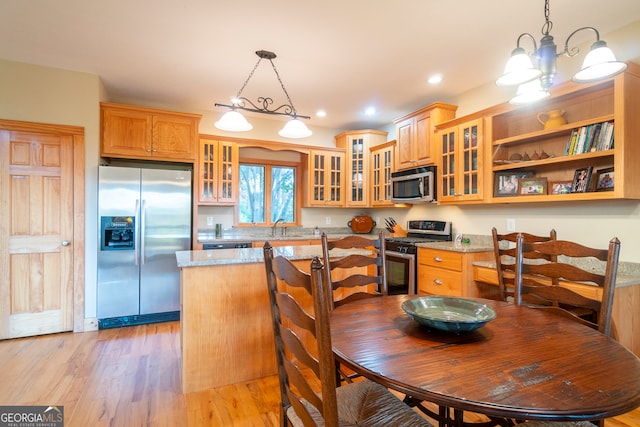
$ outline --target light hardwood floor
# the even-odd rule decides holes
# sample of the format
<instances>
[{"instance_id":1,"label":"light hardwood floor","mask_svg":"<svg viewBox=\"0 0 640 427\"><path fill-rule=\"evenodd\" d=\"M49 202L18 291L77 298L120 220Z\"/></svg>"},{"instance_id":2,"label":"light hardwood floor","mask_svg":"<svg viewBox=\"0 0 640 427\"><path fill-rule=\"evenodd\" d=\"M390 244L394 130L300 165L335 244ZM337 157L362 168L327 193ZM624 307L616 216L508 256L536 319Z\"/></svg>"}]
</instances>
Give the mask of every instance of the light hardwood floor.
<instances>
[{"instance_id":1,"label":"light hardwood floor","mask_svg":"<svg viewBox=\"0 0 640 427\"><path fill-rule=\"evenodd\" d=\"M64 405L66 427L109 426L117 427L154 426L252 426L265 427L278 426L278 407L279 397L277 377L270 377L251 382L187 394L181 394L179 322L163 323L74 334L68 333L0 341L0 365L3 377L0 383L0 405ZM633 412L606 421L606 427L640 427L640 408Z\"/></svg>"}]
</instances>

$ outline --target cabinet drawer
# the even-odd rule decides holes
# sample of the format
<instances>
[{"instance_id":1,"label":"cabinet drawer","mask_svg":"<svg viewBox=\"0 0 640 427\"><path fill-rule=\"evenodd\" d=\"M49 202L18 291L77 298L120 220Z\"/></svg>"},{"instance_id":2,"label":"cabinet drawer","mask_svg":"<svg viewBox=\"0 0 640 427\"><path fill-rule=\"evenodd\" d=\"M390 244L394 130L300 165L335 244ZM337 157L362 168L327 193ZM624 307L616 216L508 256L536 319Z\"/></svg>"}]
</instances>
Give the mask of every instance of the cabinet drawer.
<instances>
[{"instance_id":1,"label":"cabinet drawer","mask_svg":"<svg viewBox=\"0 0 640 427\"><path fill-rule=\"evenodd\" d=\"M463 288L462 273L444 269L425 267L420 267L418 274L418 281L419 291L431 294L451 296L463 296L462 286Z\"/></svg>"},{"instance_id":2,"label":"cabinet drawer","mask_svg":"<svg viewBox=\"0 0 640 427\"><path fill-rule=\"evenodd\" d=\"M457 271L462 271L462 254L454 252L437 250L426 248L420 248L418 251L418 261L419 265L427 265L432 267L441 268Z\"/></svg>"}]
</instances>

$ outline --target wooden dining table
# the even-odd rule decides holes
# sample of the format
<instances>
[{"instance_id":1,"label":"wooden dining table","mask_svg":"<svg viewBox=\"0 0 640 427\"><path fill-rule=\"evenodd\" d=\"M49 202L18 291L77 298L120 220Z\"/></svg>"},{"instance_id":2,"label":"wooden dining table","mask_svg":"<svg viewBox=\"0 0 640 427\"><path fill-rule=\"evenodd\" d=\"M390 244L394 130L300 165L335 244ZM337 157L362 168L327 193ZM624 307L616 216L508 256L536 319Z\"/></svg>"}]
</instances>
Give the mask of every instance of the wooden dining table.
<instances>
[{"instance_id":1,"label":"wooden dining table","mask_svg":"<svg viewBox=\"0 0 640 427\"><path fill-rule=\"evenodd\" d=\"M415 296L399 295L359 300L337 308L331 313L332 344L338 360L359 374L418 400L429 402L461 412L470 411L501 419L544 420L554 421L603 419L629 412L640 406L640 359L613 339L581 324L548 312L494 300L473 299L494 309L496 318L475 331L457 333L432 330L411 319L401 308L402 302Z\"/></svg>"}]
</instances>

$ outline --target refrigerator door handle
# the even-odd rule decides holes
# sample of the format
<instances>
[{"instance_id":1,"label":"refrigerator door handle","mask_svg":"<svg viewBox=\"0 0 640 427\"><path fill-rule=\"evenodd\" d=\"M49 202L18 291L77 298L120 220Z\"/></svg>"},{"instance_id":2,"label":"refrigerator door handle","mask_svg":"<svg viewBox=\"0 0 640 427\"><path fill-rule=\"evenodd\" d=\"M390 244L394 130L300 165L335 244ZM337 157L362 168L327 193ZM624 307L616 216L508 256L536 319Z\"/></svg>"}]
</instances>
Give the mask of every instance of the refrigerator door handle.
<instances>
[{"instance_id":1,"label":"refrigerator door handle","mask_svg":"<svg viewBox=\"0 0 640 427\"><path fill-rule=\"evenodd\" d=\"M134 215L135 223L133 224L137 224L135 228L135 234L136 232L134 247L135 247L134 256L134 262L137 267L139 264L139 244L136 242L140 242L140 224L138 216L140 211L140 200L136 199Z\"/></svg>"},{"instance_id":2,"label":"refrigerator door handle","mask_svg":"<svg viewBox=\"0 0 640 427\"><path fill-rule=\"evenodd\" d=\"M141 218L140 222L141 226L141 233L140 244L141 250L140 259L141 264L144 265L146 256L145 249L146 224L145 220L146 214L146 203L143 198L141 205L141 210L140 212Z\"/></svg>"}]
</instances>

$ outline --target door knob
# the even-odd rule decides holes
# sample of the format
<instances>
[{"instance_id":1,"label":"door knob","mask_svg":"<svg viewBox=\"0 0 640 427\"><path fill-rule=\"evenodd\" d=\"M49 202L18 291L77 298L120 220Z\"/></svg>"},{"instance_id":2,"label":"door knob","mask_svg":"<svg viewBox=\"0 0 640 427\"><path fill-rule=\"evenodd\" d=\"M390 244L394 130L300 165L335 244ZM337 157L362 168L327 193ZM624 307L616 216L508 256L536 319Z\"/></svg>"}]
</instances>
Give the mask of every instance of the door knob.
<instances>
[{"instance_id":1,"label":"door knob","mask_svg":"<svg viewBox=\"0 0 640 427\"><path fill-rule=\"evenodd\" d=\"M70 245L70 241L68 240L63 240L61 243L62 246L68 246Z\"/></svg>"}]
</instances>

